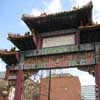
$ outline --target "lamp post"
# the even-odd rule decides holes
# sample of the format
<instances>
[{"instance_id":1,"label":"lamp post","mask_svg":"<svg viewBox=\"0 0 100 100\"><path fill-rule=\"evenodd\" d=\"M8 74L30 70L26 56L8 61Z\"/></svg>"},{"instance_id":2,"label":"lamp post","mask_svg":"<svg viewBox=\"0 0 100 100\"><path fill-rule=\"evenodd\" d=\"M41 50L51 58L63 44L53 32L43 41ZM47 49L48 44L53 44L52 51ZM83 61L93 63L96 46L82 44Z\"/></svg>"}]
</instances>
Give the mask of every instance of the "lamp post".
<instances>
[{"instance_id":1,"label":"lamp post","mask_svg":"<svg viewBox=\"0 0 100 100\"><path fill-rule=\"evenodd\" d=\"M51 98L50 96L51 94L51 70L50 68L49 75L49 81L48 94L48 100L52 99Z\"/></svg>"}]
</instances>

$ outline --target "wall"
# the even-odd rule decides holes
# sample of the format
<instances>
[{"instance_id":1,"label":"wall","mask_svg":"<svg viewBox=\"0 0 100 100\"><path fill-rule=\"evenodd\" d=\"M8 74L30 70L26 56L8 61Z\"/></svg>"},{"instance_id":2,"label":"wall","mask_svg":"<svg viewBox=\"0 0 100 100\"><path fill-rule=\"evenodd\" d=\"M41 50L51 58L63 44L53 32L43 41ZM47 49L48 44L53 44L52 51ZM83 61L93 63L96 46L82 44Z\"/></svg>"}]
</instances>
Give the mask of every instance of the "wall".
<instances>
[{"instance_id":1,"label":"wall","mask_svg":"<svg viewBox=\"0 0 100 100\"><path fill-rule=\"evenodd\" d=\"M69 76L65 76L61 77L52 77L51 82L51 87L50 91L51 90L50 92L51 96L50 94L51 99L49 100L81 100L81 88L79 79L77 77ZM41 83L40 87L41 85L41 90L40 95L41 93L40 97L40 100L48 100L48 78L44 79L42 79Z\"/></svg>"}]
</instances>

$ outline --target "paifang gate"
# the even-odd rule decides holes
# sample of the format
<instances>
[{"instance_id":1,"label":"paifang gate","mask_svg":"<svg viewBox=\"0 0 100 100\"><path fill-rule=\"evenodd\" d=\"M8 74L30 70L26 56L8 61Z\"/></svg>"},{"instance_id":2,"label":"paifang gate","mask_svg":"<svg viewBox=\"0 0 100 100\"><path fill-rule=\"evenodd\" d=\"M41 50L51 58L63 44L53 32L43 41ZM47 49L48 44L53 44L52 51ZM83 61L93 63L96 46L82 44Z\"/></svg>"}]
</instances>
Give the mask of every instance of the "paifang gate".
<instances>
[{"instance_id":1,"label":"paifang gate","mask_svg":"<svg viewBox=\"0 0 100 100\"><path fill-rule=\"evenodd\" d=\"M100 100L100 33L100 25L98 24L94 24L92 20L92 10L93 6L91 2L90 3L82 7L83 8L73 9L72 11L66 12L68 11L48 15L46 14L41 14L40 16L36 17L28 15L24 15L22 16L22 20L23 20L30 30L30 32L27 32L23 35L16 34L10 33L8 35L8 40L12 42L13 43L15 47L10 49L12 50L0 50L0 56L2 60L6 63L6 71L5 80L7 80L9 85L9 87L14 86L16 88L15 93L15 100L22 100L23 96L23 83L29 76L34 75L40 71L41 70L47 70L45 71L51 70L65 68L69 68L76 67L80 69L80 70L84 70L92 74L96 77L96 85L98 89L98 91L96 91L98 100ZM51 71L50 71L48 79L49 79L48 84L48 100L51 100L50 91L52 77L51 76ZM35 85L31 88L34 90L34 86L36 86L37 87L35 92L33 93L38 93L39 91L37 86L40 84L33 84ZM15 46L19 49L16 50ZM8 94L4 95L8 97ZM36 94L34 98L37 98ZM61 80L65 81L63 78ZM64 83L64 87L66 87L66 86ZM65 88L66 92L68 90ZM39 100L39 97L38 99L35 100Z\"/></svg>"}]
</instances>

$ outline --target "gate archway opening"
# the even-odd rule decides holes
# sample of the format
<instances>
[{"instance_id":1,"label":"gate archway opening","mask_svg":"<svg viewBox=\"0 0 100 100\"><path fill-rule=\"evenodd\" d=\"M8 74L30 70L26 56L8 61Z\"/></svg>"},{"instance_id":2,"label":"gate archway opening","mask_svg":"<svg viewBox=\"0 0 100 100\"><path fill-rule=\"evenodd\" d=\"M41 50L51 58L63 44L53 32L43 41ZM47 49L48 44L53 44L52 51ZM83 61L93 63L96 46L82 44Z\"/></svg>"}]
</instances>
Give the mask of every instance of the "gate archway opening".
<instances>
[{"instance_id":1,"label":"gate archway opening","mask_svg":"<svg viewBox=\"0 0 100 100\"><path fill-rule=\"evenodd\" d=\"M63 92L68 90L67 86L70 84L63 85L67 82L73 85L73 86L69 86L72 92L73 91L77 92L78 91L73 90L73 87L75 86L77 90L78 89L80 92L80 98L83 100L91 98L92 97L95 100L96 98L96 85L94 73L92 71L92 74L87 71L80 70L77 68L65 68L63 69L52 69L50 74L50 70L41 70L39 71L35 74L34 74L30 77L24 81L23 88L23 99L26 100L39 100L46 99L48 100L49 96L49 95L54 98L51 98L56 100L57 98L61 98L62 96L63 95L59 95L59 94L61 90L59 88L63 89L65 90L61 92ZM57 91L53 88L55 87L56 89L56 85L57 85L58 84L58 85L59 92L55 92ZM65 78L64 80L66 81L63 81L63 76ZM88 94L91 96L91 97L89 97ZM55 82L55 86L54 84L53 82ZM74 85L72 84L77 84L75 85ZM53 95L53 96L50 95L54 94ZM73 80L75 81L70 81ZM43 91L45 92L40 92ZM59 80L58 78L59 76ZM60 82L58 83L56 82ZM74 83L75 82L77 83ZM57 96L58 95L60 96ZM64 98L64 95L63 96Z\"/></svg>"}]
</instances>

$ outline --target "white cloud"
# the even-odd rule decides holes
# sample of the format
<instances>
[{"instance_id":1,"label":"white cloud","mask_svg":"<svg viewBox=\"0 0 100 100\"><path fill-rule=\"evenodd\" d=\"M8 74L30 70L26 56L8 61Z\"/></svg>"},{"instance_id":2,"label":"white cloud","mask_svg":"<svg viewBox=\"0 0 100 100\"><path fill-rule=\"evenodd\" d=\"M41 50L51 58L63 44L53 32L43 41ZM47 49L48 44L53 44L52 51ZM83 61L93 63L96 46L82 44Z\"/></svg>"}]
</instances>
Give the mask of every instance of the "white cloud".
<instances>
[{"instance_id":1,"label":"white cloud","mask_svg":"<svg viewBox=\"0 0 100 100\"><path fill-rule=\"evenodd\" d=\"M2 71L6 71L6 64L4 63L0 60L0 73Z\"/></svg>"},{"instance_id":2,"label":"white cloud","mask_svg":"<svg viewBox=\"0 0 100 100\"><path fill-rule=\"evenodd\" d=\"M55 70L52 70L52 74L67 74L68 73L71 74L72 76L76 76L79 77L80 83L81 83L81 86L84 86L84 85L95 85L95 77L93 77L93 75L89 74L88 72L82 71L76 68L55 69ZM36 80L39 80L40 78L39 77L41 77L41 76L45 78L46 77L49 76L49 71L46 70L41 70L35 75L32 76L31 79L34 79L37 78ZM40 76L38 77L38 76ZM34 77L36 77L34 78ZM42 75L41 74L42 74Z\"/></svg>"},{"instance_id":3,"label":"white cloud","mask_svg":"<svg viewBox=\"0 0 100 100\"><path fill-rule=\"evenodd\" d=\"M40 16L41 12L41 10L37 9L32 9L31 15L38 16Z\"/></svg>"},{"instance_id":4,"label":"white cloud","mask_svg":"<svg viewBox=\"0 0 100 100\"><path fill-rule=\"evenodd\" d=\"M100 11L100 0L92 0L93 2L94 8L96 11Z\"/></svg>"},{"instance_id":5,"label":"white cloud","mask_svg":"<svg viewBox=\"0 0 100 100\"><path fill-rule=\"evenodd\" d=\"M45 6L46 6L45 12L48 13L47 14L60 12L62 10L61 1L62 0L51 0L51 2L49 2L49 3L44 0L42 1L44 5ZM42 12L43 13L45 11L42 11L38 9L32 9L31 15L36 16L40 16Z\"/></svg>"},{"instance_id":6,"label":"white cloud","mask_svg":"<svg viewBox=\"0 0 100 100\"><path fill-rule=\"evenodd\" d=\"M62 0L52 0L49 5L47 9L47 13L53 13L60 12L62 10L61 1Z\"/></svg>"},{"instance_id":7,"label":"white cloud","mask_svg":"<svg viewBox=\"0 0 100 100\"><path fill-rule=\"evenodd\" d=\"M91 1L92 0L75 0L75 5L80 7L87 4L87 3Z\"/></svg>"},{"instance_id":8,"label":"white cloud","mask_svg":"<svg viewBox=\"0 0 100 100\"><path fill-rule=\"evenodd\" d=\"M95 85L95 79L92 75L87 72L78 70L77 68L71 68L67 69L65 71L65 69L61 72L66 72L72 74L74 76L75 76L79 77L81 85L83 86L84 85Z\"/></svg>"},{"instance_id":9,"label":"white cloud","mask_svg":"<svg viewBox=\"0 0 100 100\"><path fill-rule=\"evenodd\" d=\"M97 11L95 11L93 14L93 21L96 22L100 23L100 11L95 12Z\"/></svg>"},{"instance_id":10,"label":"white cloud","mask_svg":"<svg viewBox=\"0 0 100 100\"><path fill-rule=\"evenodd\" d=\"M88 2L92 1L93 5L93 21L96 22L100 23L100 0L76 0L74 1L75 5L80 7L87 4ZM72 1L73 0L71 0L71 1Z\"/></svg>"}]
</instances>

